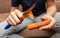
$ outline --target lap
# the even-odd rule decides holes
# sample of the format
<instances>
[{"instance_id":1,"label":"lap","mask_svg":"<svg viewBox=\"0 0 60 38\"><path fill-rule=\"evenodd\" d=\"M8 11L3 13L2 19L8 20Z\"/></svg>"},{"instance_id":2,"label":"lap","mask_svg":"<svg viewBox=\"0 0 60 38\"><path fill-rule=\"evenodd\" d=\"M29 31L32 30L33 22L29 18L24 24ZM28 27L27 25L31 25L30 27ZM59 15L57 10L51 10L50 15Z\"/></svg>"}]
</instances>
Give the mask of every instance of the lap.
<instances>
[{"instance_id":1,"label":"lap","mask_svg":"<svg viewBox=\"0 0 60 38\"><path fill-rule=\"evenodd\" d=\"M28 18L25 18L23 22L20 24L16 26L11 26L8 30L7 29L3 35L7 35L15 33L20 31L24 29L27 25L28 24L34 22L30 19Z\"/></svg>"},{"instance_id":2,"label":"lap","mask_svg":"<svg viewBox=\"0 0 60 38\"><path fill-rule=\"evenodd\" d=\"M12 32L19 31L24 28L26 27L26 25L33 22L33 20L32 20L28 18L26 18L22 23L22 24L17 25L19 26L11 27L11 28L7 30L8 31L4 33L8 34L6 33L12 33L10 32L14 31ZM57 21L59 23L57 23L60 27L59 22L60 24L60 17L57 16L60 16L60 13L56 13L54 17ZM40 18L45 14L43 14L37 17L35 17L34 21L41 21L40 20ZM3 23L3 22L1 23L5 25L7 23Z\"/></svg>"}]
</instances>

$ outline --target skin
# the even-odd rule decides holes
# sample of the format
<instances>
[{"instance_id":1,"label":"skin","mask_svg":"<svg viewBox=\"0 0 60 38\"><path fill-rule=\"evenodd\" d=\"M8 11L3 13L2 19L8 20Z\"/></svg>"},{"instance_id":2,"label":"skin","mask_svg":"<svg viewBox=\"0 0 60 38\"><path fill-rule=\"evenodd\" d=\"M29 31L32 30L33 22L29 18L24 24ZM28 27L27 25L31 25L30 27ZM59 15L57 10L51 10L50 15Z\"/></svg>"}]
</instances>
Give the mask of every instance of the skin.
<instances>
[{"instance_id":1,"label":"skin","mask_svg":"<svg viewBox=\"0 0 60 38\"><path fill-rule=\"evenodd\" d=\"M47 0L46 4L47 8L46 14L43 16L42 15L43 20L45 18L49 18L53 21L49 22L51 23L46 26L42 27L40 27L39 30L44 29L52 29L54 26L56 22L55 18L53 16L55 15L56 11L56 9L55 0ZM22 19L21 19L23 16L23 12L19 11L18 7L11 7L10 15L8 16L7 21L9 23L13 26L17 25L17 24L21 23Z\"/></svg>"},{"instance_id":2,"label":"skin","mask_svg":"<svg viewBox=\"0 0 60 38\"><path fill-rule=\"evenodd\" d=\"M50 24L47 25L38 29L42 30L40 29L46 30L53 29L56 23L56 21L54 17L53 18L54 14L55 16L56 10L55 0L47 0L47 4L46 2L47 6L47 10L45 15L41 17L44 18L50 18L51 20Z\"/></svg>"},{"instance_id":3,"label":"skin","mask_svg":"<svg viewBox=\"0 0 60 38\"><path fill-rule=\"evenodd\" d=\"M27 29L30 30L38 29L38 28L48 25L51 21L50 17L49 19L47 19L43 18L45 19L40 19L43 21L32 23L27 25Z\"/></svg>"}]
</instances>

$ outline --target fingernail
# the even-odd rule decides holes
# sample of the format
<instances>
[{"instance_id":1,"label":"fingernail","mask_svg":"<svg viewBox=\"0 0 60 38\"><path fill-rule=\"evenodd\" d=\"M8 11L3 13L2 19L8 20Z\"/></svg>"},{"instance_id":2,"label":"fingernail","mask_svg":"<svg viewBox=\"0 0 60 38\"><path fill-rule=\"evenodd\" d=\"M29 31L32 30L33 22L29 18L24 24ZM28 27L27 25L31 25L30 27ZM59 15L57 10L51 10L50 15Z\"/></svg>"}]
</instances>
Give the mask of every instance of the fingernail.
<instances>
[{"instance_id":1,"label":"fingernail","mask_svg":"<svg viewBox=\"0 0 60 38\"><path fill-rule=\"evenodd\" d=\"M42 30L42 28L39 28L39 30Z\"/></svg>"}]
</instances>

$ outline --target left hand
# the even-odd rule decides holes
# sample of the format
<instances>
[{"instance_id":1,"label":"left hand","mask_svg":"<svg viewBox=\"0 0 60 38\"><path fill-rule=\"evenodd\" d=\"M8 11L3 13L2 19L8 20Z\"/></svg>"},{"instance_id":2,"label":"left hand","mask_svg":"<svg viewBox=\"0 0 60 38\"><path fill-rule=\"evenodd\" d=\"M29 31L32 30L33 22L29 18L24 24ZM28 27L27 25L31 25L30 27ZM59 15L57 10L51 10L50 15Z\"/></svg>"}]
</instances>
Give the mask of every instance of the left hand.
<instances>
[{"instance_id":1,"label":"left hand","mask_svg":"<svg viewBox=\"0 0 60 38\"><path fill-rule=\"evenodd\" d=\"M51 20L50 24L47 25L39 28L39 30L49 30L53 28L54 28L54 27L56 23L55 17L54 19L53 17L48 15L45 15L41 18L45 19L43 18L50 18Z\"/></svg>"}]
</instances>

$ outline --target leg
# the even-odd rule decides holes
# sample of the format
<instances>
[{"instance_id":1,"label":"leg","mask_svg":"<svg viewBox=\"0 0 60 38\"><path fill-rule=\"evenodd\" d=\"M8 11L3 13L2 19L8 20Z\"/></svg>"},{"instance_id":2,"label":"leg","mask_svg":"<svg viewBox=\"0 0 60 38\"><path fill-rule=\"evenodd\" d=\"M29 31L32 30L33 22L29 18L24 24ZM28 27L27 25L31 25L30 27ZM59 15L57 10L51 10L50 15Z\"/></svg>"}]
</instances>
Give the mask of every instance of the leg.
<instances>
[{"instance_id":1,"label":"leg","mask_svg":"<svg viewBox=\"0 0 60 38\"><path fill-rule=\"evenodd\" d=\"M12 35L0 36L0 38L25 38L23 36L16 34L10 34Z\"/></svg>"},{"instance_id":2,"label":"leg","mask_svg":"<svg viewBox=\"0 0 60 38\"><path fill-rule=\"evenodd\" d=\"M41 17L46 14L44 12L42 15L38 16L33 20L37 22L40 21L41 21Z\"/></svg>"},{"instance_id":3,"label":"leg","mask_svg":"<svg viewBox=\"0 0 60 38\"><path fill-rule=\"evenodd\" d=\"M60 32L59 29L60 31L60 13L55 13L57 14L53 17L57 20L56 27L54 29L56 33L57 34L55 34L51 37L55 37L53 38L58 37L56 38L60 37L60 34L56 32ZM35 21L42 21L40 19L44 14L41 15L35 18Z\"/></svg>"},{"instance_id":4,"label":"leg","mask_svg":"<svg viewBox=\"0 0 60 38\"><path fill-rule=\"evenodd\" d=\"M24 20L21 25L20 23L18 26L14 26L13 28L13 26L7 30L4 30L4 26L2 25L4 25L8 22L5 22L7 21L0 23L1 26L0 27L2 27L0 30L1 31L0 34L1 35L4 34L2 35L7 35L12 33L17 32L25 28L27 24L33 22L31 19L28 18L24 19ZM3 30L1 30L1 29L2 29ZM1 33L2 33L3 34L1 34Z\"/></svg>"},{"instance_id":5,"label":"leg","mask_svg":"<svg viewBox=\"0 0 60 38\"><path fill-rule=\"evenodd\" d=\"M57 22L56 23L55 29L53 30L59 31L60 29L60 13L55 13L57 14L53 17L55 18Z\"/></svg>"},{"instance_id":6,"label":"leg","mask_svg":"<svg viewBox=\"0 0 60 38\"><path fill-rule=\"evenodd\" d=\"M56 25L54 30L55 30L56 33L50 38L60 38L60 13L56 13L56 15L54 17L57 21Z\"/></svg>"}]
</instances>

